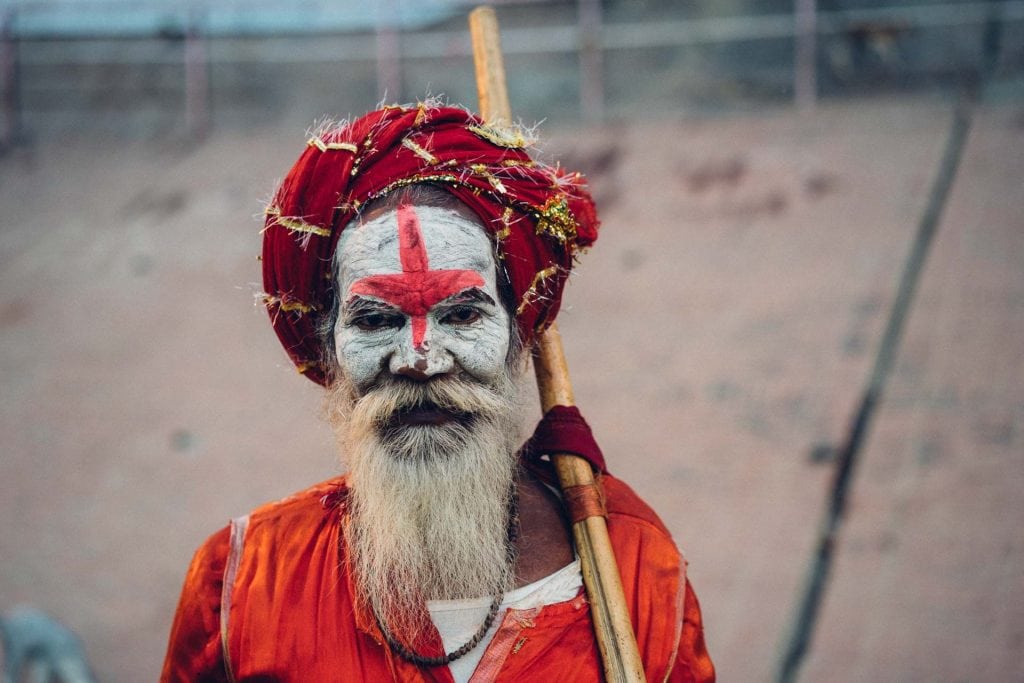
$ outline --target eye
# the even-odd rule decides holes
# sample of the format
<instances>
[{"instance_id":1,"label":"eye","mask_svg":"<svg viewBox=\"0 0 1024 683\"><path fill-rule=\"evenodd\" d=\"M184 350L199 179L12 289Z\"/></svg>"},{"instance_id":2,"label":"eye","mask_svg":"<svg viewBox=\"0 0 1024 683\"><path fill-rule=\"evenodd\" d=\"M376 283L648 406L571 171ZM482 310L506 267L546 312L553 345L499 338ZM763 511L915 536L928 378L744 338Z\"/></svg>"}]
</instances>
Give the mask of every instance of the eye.
<instances>
[{"instance_id":1,"label":"eye","mask_svg":"<svg viewBox=\"0 0 1024 683\"><path fill-rule=\"evenodd\" d=\"M400 314L381 312L367 312L352 317L349 321L349 325L353 325L364 331L375 331L392 328L396 329L401 328L404 324L404 317Z\"/></svg>"},{"instance_id":2,"label":"eye","mask_svg":"<svg viewBox=\"0 0 1024 683\"><path fill-rule=\"evenodd\" d=\"M474 323L481 318L481 312L472 306L458 305L447 310L440 318L440 322L447 324L458 325L466 325Z\"/></svg>"}]
</instances>

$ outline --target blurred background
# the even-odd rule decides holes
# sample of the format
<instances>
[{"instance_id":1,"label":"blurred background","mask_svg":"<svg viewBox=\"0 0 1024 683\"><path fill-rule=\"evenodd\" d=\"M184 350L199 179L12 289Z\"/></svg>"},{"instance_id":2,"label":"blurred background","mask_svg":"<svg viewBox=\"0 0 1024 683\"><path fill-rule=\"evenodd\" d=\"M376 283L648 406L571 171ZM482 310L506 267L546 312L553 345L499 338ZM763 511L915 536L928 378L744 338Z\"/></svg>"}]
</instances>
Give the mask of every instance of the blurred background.
<instances>
[{"instance_id":1,"label":"blurred background","mask_svg":"<svg viewBox=\"0 0 1024 683\"><path fill-rule=\"evenodd\" d=\"M1024 681L1024 76L1024 1L740 0L496 1L514 115L539 129L542 156L589 175L603 219L602 238L578 266L560 320L578 398L615 473L629 482L664 518L690 562L689 574L702 601L708 645L723 681ZM99 681L155 681L190 553L228 519L340 472L329 430L319 419L319 388L294 373L258 306L261 210L317 122L432 96L476 107L465 3L460 0L309 1L1 0L0 22L0 612L25 603L47 610L79 634Z\"/></svg>"}]
</instances>

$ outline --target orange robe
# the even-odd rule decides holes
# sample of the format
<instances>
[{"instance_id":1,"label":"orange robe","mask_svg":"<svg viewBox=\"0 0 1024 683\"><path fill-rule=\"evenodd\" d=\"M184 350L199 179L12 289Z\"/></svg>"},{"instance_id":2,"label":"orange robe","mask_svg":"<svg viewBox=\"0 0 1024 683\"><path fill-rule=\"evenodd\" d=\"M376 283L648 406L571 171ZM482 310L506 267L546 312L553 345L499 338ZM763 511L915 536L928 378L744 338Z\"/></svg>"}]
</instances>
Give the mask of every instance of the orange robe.
<instances>
[{"instance_id":1,"label":"orange robe","mask_svg":"<svg viewBox=\"0 0 1024 683\"><path fill-rule=\"evenodd\" d=\"M196 553L188 572L172 629L161 682L246 681L431 681L452 683L447 666L419 668L389 651L373 618L357 608L346 562L342 523L346 486L343 476L258 509L212 536ZM659 518L623 482L604 475L608 525L648 681L714 681L714 669L704 645L699 604L685 576L685 562ZM508 610L473 676L473 681L595 681L601 679L601 665L586 597L582 593L573 600L530 610ZM439 635L433 630L414 646L417 652L430 657L444 654ZM226 667L224 645L230 654Z\"/></svg>"}]
</instances>

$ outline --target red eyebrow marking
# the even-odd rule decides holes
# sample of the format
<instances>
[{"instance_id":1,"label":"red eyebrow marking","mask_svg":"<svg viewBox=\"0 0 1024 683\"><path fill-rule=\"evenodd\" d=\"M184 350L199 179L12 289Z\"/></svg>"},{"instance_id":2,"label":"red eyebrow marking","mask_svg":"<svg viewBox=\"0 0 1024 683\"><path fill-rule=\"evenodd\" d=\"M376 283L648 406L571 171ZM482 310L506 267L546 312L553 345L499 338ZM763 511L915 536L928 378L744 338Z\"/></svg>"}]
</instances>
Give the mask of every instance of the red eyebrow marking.
<instances>
[{"instance_id":1,"label":"red eyebrow marking","mask_svg":"<svg viewBox=\"0 0 1024 683\"><path fill-rule=\"evenodd\" d=\"M472 270L430 270L428 257L421 230L419 219L412 205L400 203L398 211L399 255L402 269L402 273L374 275L363 278L352 284L351 293L376 297L399 308L411 318L413 348L422 348L427 326L426 315L433 306L451 296L471 287L482 287L485 283L480 273Z\"/></svg>"}]
</instances>

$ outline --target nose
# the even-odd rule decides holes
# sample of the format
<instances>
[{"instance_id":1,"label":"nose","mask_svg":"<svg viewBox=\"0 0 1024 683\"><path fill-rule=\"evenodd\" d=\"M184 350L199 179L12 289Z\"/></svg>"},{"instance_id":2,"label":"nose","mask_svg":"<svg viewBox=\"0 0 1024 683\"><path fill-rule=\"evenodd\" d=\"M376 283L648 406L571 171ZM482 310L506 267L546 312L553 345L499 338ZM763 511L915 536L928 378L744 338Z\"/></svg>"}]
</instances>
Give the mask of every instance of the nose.
<instances>
[{"instance_id":1,"label":"nose","mask_svg":"<svg viewBox=\"0 0 1024 683\"><path fill-rule=\"evenodd\" d=\"M436 376L452 373L454 366L454 360L449 352L439 345L433 345L429 331L421 338L414 341L413 334L404 335L398 349L392 355L389 361L389 371L394 375L400 375L416 381L427 381Z\"/></svg>"}]
</instances>

